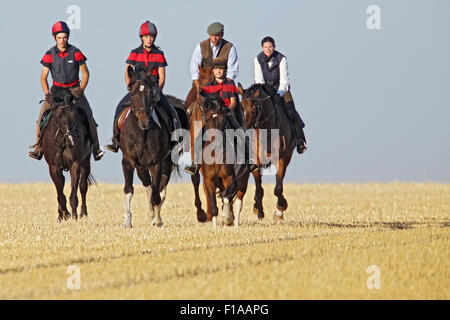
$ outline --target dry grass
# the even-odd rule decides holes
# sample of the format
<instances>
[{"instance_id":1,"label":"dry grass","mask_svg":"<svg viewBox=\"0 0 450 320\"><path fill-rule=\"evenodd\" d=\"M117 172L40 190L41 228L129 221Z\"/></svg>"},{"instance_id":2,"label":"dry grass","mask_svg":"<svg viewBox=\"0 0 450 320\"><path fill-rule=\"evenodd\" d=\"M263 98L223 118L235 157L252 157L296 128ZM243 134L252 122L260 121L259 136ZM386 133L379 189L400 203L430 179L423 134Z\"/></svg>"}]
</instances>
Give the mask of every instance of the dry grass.
<instances>
[{"instance_id":1,"label":"dry grass","mask_svg":"<svg viewBox=\"0 0 450 320\"><path fill-rule=\"evenodd\" d=\"M323 299L450 299L450 272L449 239L450 213L450 185L392 183L388 184L336 185L285 185L285 193L289 206L284 225L275 225L272 218L275 202L272 185L265 185L265 219L259 222L251 210L254 187L250 187L244 202L241 228L220 227L214 230L211 224L198 224L194 210L192 186L185 184L170 184L162 213L165 226L161 228L151 227L147 214L146 194L142 187L136 187L132 205L133 229L121 228L124 203L121 185L104 184L91 188L88 194L88 220L57 223L56 197L53 185L43 184L0 185L0 299L75 299L82 298L119 299L123 298L168 299ZM78 265L81 271L81 290L67 290L66 285L68 265ZM381 290L368 290L366 269L369 265L377 265L381 270Z\"/></svg>"}]
</instances>

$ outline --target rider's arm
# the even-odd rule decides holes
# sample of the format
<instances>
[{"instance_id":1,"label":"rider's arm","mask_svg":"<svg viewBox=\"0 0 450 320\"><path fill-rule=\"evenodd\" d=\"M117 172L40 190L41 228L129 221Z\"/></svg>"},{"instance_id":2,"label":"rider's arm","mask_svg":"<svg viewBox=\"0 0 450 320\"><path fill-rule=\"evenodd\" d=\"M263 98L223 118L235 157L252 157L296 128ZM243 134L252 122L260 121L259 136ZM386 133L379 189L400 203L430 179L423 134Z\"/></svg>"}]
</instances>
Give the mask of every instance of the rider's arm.
<instances>
[{"instance_id":1,"label":"rider's arm","mask_svg":"<svg viewBox=\"0 0 450 320\"><path fill-rule=\"evenodd\" d=\"M236 97L231 97L230 99L230 103L229 107L232 111L236 105Z\"/></svg>"},{"instance_id":2,"label":"rider's arm","mask_svg":"<svg viewBox=\"0 0 450 320\"><path fill-rule=\"evenodd\" d=\"M160 67L158 68L159 82L159 86L161 90L163 89L165 82L165 67Z\"/></svg>"},{"instance_id":3,"label":"rider's arm","mask_svg":"<svg viewBox=\"0 0 450 320\"><path fill-rule=\"evenodd\" d=\"M41 85L45 96L46 95L50 93L49 88L48 82L47 80L49 72L49 68L45 66L42 67L41 76Z\"/></svg>"},{"instance_id":4,"label":"rider's arm","mask_svg":"<svg viewBox=\"0 0 450 320\"><path fill-rule=\"evenodd\" d=\"M287 63L285 56L281 61L279 66L280 70L280 82L279 86L278 91L277 93L281 96L283 96L288 90L289 92L290 85L290 81Z\"/></svg>"},{"instance_id":5,"label":"rider's arm","mask_svg":"<svg viewBox=\"0 0 450 320\"><path fill-rule=\"evenodd\" d=\"M83 91L84 91L87 86L89 79L89 71L85 62L84 64L80 65L80 68L82 75L81 85L80 86Z\"/></svg>"},{"instance_id":6,"label":"rider's arm","mask_svg":"<svg viewBox=\"0 0 450 320\"><path fill-rule=\"evenodd\" d=\"M235 80L238 77L239 73L239 65L237 51L235 47L236 46L232 46L228 56L228 60L227 64L228 68L227 73L227 78L231 80Z\"/></svg>"},{"instance_id":7,"label":"rider's arm","mask_svg":"<svg viewBox=\"0 0 450 320\"><path fill-rule=\"evenodd\" d=\"M134 66L130 64L126 64L125 73L125 80L127 87L128 87L130 80L130 78L128 74L128 70L127 72L129 66L132 66L130 67L134 68Z\"/></svg>"},{"instance_id":8,"label":"rider's arm","mask_svg":"<svg viewBox=\"0 0 450 320\"><path fill-rule=\"evenodd\" d=\"M264 84L265 82L261 66L257 58L255 58L254 61L254 71L255 69L254 82L256 84Z\"/></svg>"},{"instance_id":9,"label":"rider's arm","mask_svg":"<svg viewBox=\"0 0 450 320\"><path fill-rule=\"evenodd\" d=\"M202 57L201 53L200 44L198 44L195 49L192 56L190 64L190 68L191 78L193 80L198 80L199 76L199 71L198 67L201 66L202 62Z\"/></svg>"}]
</instances>

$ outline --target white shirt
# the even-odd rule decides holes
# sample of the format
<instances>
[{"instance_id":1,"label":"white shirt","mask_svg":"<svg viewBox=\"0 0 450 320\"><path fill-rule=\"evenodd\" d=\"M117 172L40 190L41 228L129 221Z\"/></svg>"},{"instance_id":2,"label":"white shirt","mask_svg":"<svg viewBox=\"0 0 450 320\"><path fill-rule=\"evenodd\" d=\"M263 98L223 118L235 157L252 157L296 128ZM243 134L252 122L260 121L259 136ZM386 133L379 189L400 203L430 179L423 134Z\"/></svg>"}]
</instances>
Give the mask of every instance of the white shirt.
<instances>
[{"instance_id":1,"label":"white shirt","mask_svg":"<svg viewBox=\"0 0 450 320\"><path fill-rule=\"evenodd\" d=\"M228 57L227 68L228 66L227 74L227 78L228 78L234 81L239 75L239 67L237 51L234 45L233 45L230 50ZM202 56L201 51L200 44L198 44L195 49L190 63L190 69L192 80L198 80L199 74L198 66L202 64ZM213 59L216 58L223 42L222 42L217 46L215 46L210 42L213 54Z\"/></svg>"},{"instance_id":2,"label":"white shirt","mask_svg":"<svg viewBox=\"0 0 450 320\"><path fill-rule=\"evenodd\" d=\"M280 72L280 82L279 87L277 93L281 96L288 91L289 91L290 87L290 78L288 70L287 61L286 57L283 57L281 61L279 66ZM255 70L255 84L264 84L265 82L263 75L262 68L256 56L254 60ZM268 62L268 64L270 68L273 64L273 59Z\"/></svg>"}]
</instances>

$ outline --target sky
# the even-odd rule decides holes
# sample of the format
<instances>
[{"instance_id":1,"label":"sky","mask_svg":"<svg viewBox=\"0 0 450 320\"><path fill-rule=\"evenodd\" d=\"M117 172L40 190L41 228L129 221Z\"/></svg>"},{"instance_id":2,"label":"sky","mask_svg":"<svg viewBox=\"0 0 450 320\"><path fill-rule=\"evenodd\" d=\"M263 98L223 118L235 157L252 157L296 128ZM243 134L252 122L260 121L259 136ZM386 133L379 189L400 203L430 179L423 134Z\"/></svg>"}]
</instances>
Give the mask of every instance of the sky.
<instances>
[{"instance_id":1,"label":"sky","mask_svg":"<svg viewBox=\"0 0 450 320\"><path fill-rule=\"evenodd\" d=\"M98 123L99 140L103 146L110 142L115 107L126 92L124 79L125 61L131 49L140 45L138 30L141 23L148 20L156 24L159 33L155 43L164 51L168 63L165 93L184 99L191 85L189 63L195 46L207 37L206 29L211 22L220 21L225 25L225 38L237 46L240 68L238 80L247 89L253 82L253 59L261 51L260 40L270 34L275 40L279 51L287 56L291 82L291 91L298 110L306 124L305 131L309 149L301 156L295 152L284 181L302 183L352 183L406 181L450 183L450 31L450 0L330 0L280 1L257 0L216 2L208 1L134 1L121 2L101 1L11 1L3 3L0 15L0 35L2 40L0 89L4 111L0 127L0 183L51 182L45 160L37 161L27 157L28 147L35 141L35 123L43 94L40 84L41 58L54 43L50 29L57 20L67 21L74 14L66 10L72 5L79 7L79 29L73 27L69 41L85 53L91 75L86 94ZM107 153L101 161L91 163L97 181L123 183L120 154ZM371 4L379 7L379 29L369 29L367 23L374 13L366 11ZM263 180L272 183L275 177L268 175ZM180 182L189 180L184 173Z\"/></svg>"}]
</instances>

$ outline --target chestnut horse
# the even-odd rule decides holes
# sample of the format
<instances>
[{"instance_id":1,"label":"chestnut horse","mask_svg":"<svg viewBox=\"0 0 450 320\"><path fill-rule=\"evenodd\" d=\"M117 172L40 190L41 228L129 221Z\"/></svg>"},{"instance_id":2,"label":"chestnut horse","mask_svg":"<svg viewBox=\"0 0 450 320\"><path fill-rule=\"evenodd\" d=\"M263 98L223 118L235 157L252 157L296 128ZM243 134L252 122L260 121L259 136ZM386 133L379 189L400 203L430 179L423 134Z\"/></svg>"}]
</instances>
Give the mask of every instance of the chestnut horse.
<instances>
[{"instance_id":1,"label":"chestnut horse","mask_svg":"<svg viewBox=\"0 0 450 320\"><path fill-rule=\"evenodd\" d=\"M59 221L66 220L71 216L67 209L66 202L66 198L63 191L65 182L65 178L63 174L63 170L70 171L71 185L70 203L72 210L72 219L78 219L77 211L78 203L77 191L79 186L82 200L80 218L87 216L86 196L89 185L94 181L90 173L90 158L92 143L90 140L87 127L87 121L81 109L76 107L74 101L74 97L68 88L52 87L50 103L52 107L45 130L42 133L42 150L46 161L49 167L49 171L57 192Z\"/></svg>"},{"instance_id":2,"label":"chestnut horse","mask_svg":"<svg viewBox=\"0 0 450 320\"><path fill-rule=\"evenodd\" d=\"M190 121L190 145L192 164L194 161L194 144L196 137L195 133L199 130L199 134L202 134L201 127L205 126L204 117L201 106L206 101L200 94L194 85L189 92L184 104L187 106L187 111ZM249 171L240 170L236 180L237 180L237 195L234 202L236 208L232 211L236 212L235 226L239 226L239 216L242 209L243 199L247 189L249 175ZM194 188L196 212L198 221L201 222L211 221L213 217L210 213L207 214L202 208L202 203L200 198L199 189L201 179L199 172L191 176L191 180ZM214 79L212 68L198 66L199 70L199 78L200 88ZM241 117L237 115L238 122L240 122ZM194 124L200 124L200 127L196 128ZM235 110L239 110L240 106L236 106Z\"/></svg>"},{"instance_id":3,"label":"chestnut horse","mask_svg":"<svg viewBox=\"0 0 450 320\"><path fill-rule=\"evenodd\" d=\"M287 209L288 205L287 201L283 195L283 180L285 176L287 168L291 160L292 154L295 148L292 124L282 107L273 104L270 96L266 92L262 84L256 84L244 91L240 82L238 86L238 91L242 98L241 105L242 103L247 128L255 129L258 137L261 129L268 130L269 134L271 129L279 129L279 139L275 146L278 153L277 156L278 161L275 163L264 163L267 165L273 164L276 168L276 185L274 189L274 194L278 198L274 215L274 219L277 221L283 220L283 213ZM255 201L253 211L260 219L264 218L264 212L262 202L264 191L262 187L261 173L261 169L253 171L256 186ZM255 142L258 149L258 165L261 165L261 155L272 156L271 149L268 145L263 145L262 145L258 138Z\"/></svg>"},{"instance_id":4,"label":"chestnut horse","mask_svg":"<svg viewBox=\"0 0 450 320\"><path fill-rule=\"evenodd\" d=\"M157 84L150 80L150 74L144 72L136 73L130 65L127 70L130 80L128 88L131 94L131 110L123 125L120 141L120 148L123 154L122 165L125 181L124 191L125 195L125 211L123 227L132 227L131 200L134 194L133 179L135 169L147 192L149 207L149 215L153 226L162 226L161 209L166 196L166 190L172 170L177 167L172 161L169 129L166 123L158 116L159 127L152 118L152 114L157 110L161 110L157 106L161 92Z\"/></svg>"}]
</instances>

